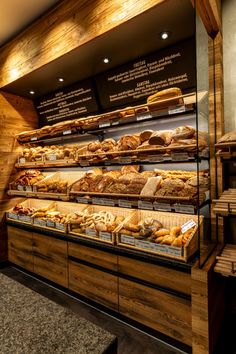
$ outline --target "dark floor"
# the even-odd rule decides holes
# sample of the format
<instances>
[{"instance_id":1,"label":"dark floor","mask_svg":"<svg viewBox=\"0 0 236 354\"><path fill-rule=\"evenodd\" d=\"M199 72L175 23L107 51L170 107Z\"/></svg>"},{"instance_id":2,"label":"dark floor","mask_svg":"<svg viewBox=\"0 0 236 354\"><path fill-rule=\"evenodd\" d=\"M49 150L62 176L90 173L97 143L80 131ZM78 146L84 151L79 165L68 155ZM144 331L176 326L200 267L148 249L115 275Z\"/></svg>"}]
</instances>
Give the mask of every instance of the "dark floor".
<instances>
[{"instance_id":1,"label":"dark floor","mask_svg":"<svg viewBox=\"0 0 236 354\"><path fill-rule=\"evenodd\" d=\"M75 298L45 283L36 279L21 271L12 267L7 267L9 268L2 269L1 272L25 285L35 291L41 294L61 305L71 309L71 310L95 324L109 331L117 336L118 340L118 354L179 354L184 352L165 344L151 336L142 332L141 331L122 322L91 306L86 304Z\"/></svg>"}]
</instances>

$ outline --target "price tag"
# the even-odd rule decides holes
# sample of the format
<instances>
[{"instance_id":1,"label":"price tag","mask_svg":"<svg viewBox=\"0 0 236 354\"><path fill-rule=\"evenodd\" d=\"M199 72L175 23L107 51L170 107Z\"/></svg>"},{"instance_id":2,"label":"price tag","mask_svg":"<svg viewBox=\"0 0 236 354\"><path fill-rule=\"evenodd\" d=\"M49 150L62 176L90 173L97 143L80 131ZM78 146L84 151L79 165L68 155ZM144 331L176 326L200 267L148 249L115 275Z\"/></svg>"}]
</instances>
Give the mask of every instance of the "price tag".
<instances>
[{"instance_id":1,"label":"price tag","mask_svg":"<svg viewBox=\"0 0 236 354\"><path fill-rule=\"evenodd\" d=\"M37 225L45 227L46 226L46 222L44 220L37 218L34 219L34 224Z\"/></svg>"},{"instance_id":2,"label":"price tag","mask_svg":"<svg viewBox=\"0 0 236 354\"><path fill-rule=\"evenodd\" d=\"M17 185L17 190L20 191L24 191L24 187L21 185Z\"/></svg>"},{"instance_id":3,"label":"price tag","mask_svg":"<svg viewBox=\"0 0 236 354\"><path fill-rule=\"evenodd\" d=\"M154 210L159 211L166 211L170 212L171 211L171 207L170 204L166 203L161 203L155 202L153 204L154 206Z\"/></svg>"},{"instance_id":4,"label":"price tag","mask_svg":"<svg viewBox=\"0 0 236 354\"><path fill-rule=\"evenodd\" d=\"M191 219L192 220L187 221L186 223L181 226L181 231L183 234L193 227L196 226L196 222L195 221Z\"/></svg>"},{"instance_id":5,"label":"price tag","mask_svg":"<svg viewBox=\"0 0 236 354\"><path fill-rule=\"evenodd\" d=\"M56 155L52 155L54 154L50 155L49 154L48 159L50 161L56 161L57 159Z\"/></svg>"},{"instance_id":6,"label":"price tag","mask_svg":"<svg viewBox=\"0 0 236 354\"><path fill-rule=\"evenodd\" d=\"M174 256L182 256L182 253L183 249L184 248L180 247L169 246L167 250L167 253Z\"/></svg>"},{"instance_id":7,"label":"price tag","mask_svg":"<svg viewBox=\"0 0 236 354\"><path fill-rule=\"evenodd\" d=\"M104 200L101 198L92 198L92 203L95 204L100 205L104 205Z\"/></svg>"},{"instance_id":8,"label":"price tag","mask_svg":"<svg viewBox=\"0 0 236 354\"><path fill-rule=\"evenodd\" d=\"M187 152L183 152L181 153L172 153L171 156L172 160L175 161L187 161L189 160L189 156Z\"/></svg>"},{"instance_id":9,"label":"price tag","mask_svg":"<svg viewBox=\"0 0 236 354\"><path fill-rule=\"evenodd\" d=\"M131 157L120 157L119 159L119 163L124 164L130 164L131 162Z\"/></svg>"},{"instance_id":10,"label":"price tag","mask_svg":"<svg viewBox=\"0 0 236 354\"><path fill-rule=\"evenodd\" d=\"M32 192L32 186L26 186L25 189L27 192Z\"/></svg>"},{"instance_id":11,"label":"price tag","mask_svg":"<svg viewBox=\"0 0 236 354\"><path fill-rule=\"evenodd\" d=\"M131 208L132 206L131 201L125 200L118 200L118 203L119 207Z\"/></svg>"},{"instance_id":12,"label":"price tag","mask_svg":"<svg viewBox=\"0 0 236 354\"><path fill-rule=\"evenodd\" d=\"M169 115L174 114L182 113L186 111L186 109L184 105L179 105L181 106L177 106L169 107L169 112L168 110Z\"/></svg>"},{"instance_id":13,"label":"price tag","mask_svg":"<svg viewBox=\"0 0 236 354\"><path fill-rule=\"evenodd\" d=\"M77 197L76 199L78 203L81 203L88 204L88 199L83 197Z\"/></svg>"},{"instance_id":14,"label":"price tag","mask_svg":"<svg viewBox=\"0 0 236 354\"><path fill-rule=\"evenodd\" d=\"M90 165L89 161L85 160L79 160L79 164L84 167L90 166Z\"/></svg>"},{"instance_id":15,"label":"price tag","mask_svg":"<svg viewBox=\"0 0 236 354\"><path fill-rule=\"evenodd\" d=\"M150 119L152 118L152 114L149 112L145 112L147 113L138 113L136 116L136 120L138 121L147 120L145 119Z\"/></svg>"},{"instance_id":16,"label":"price tag","mask_svg":"<svg viewBox=\"0 0 236 354\"><path fill-rule=\"evenodd\" d=\"M22 157L19 159L19 163L21 164L25 164L26 163L26 159Z\"/></svg>"},{"instance_id":17,"label":"price tag","mask_svg":"<svg viewBox=\"0 0 236 354\"><path fill-rule=\"evenodd\" d=\"M117 125L119 125L119 120L115 121L112 121L112 126Z\"/></svg>"},{"instance_id":18,"label":"price tag","mask_svg":"<svg viewBox=\"0 0 236 354\"><path fill-rule=\"evenodd\" d=\"M36 137L32 137L31 136L30 141L37 141L37 137L35 136Z\"/></svg>"},{"instance_id":19,"label":"price tag","mask_svg":"<svg viewBox=\"0 0 236 354\"><path fill-rule=\"evenodd\" d=\"M100 230L99 234L99 238L106 241L112 241L112 237L111 233L107 232L101 232Z\"/></svg>"},{"instance_id":20,"label":"price tag","mask_svg":"<svg viewBox=\"0 0 236 354\"><path fill-rule=\"evenodd\" d=\"M167 253L167 248L168 246L160 244L154 244L154 250L157 252L163 253Z\"/></svg>"},{"instance_id":21,"label":"price tag","mask_svg":"<svg viewBox=\"0 0 236 354\"><path fill-rule=\"evenodd\" d=\"M179 205L175 205L175 211L177 212L190 214L194 214L195 211L194 206L190 205L186 205L178 204Z\"/></svg>"},{"instance_id":22,"label":"price tag","mask_svg":"<svg viewBox=\"0 0 236 354\"><path fill-rule=\"evenodd\" d=\"M31 217L26 215L19 215L19 220L24 222L31 223Z\"/></svg>"},{"instance_id":23,"label":"price tag","mask_svg":"<svg viewBox=\"0 0 236 354\"><path fill-rule=\"evenodd\" d=\"M91 236L97 237L97 233L96 230L90 229L86 229L86 235Z\"/></svg>"},{"instance_id":24,"label":"price tag","mask_svg":"<svg viewBox=\"0 0 236 354\"><path fill-rule=\"evenodd\" d=\"M99 128L103 128L111 126L110 125L110 121L103 121L105 122L100 122L99 124Z\"/></svg>"},{"instance_id":25,"label":"price tag","mask_svg":"<svg viewBox=\"0 0 236 354\"><path fill-rule=\"evenodd\" d=\"M18 215L14 213L9 212L8 214L8 218L16 220L18 220Z\"/></svg>"},{"instance_id":26,"label":"price tag","mask_svg":"<svg viewBox=\"0 0 236 354\"><path fill-rule=\"evenodd\" d=\"M131 245L135 245L135 241L134 237L125 235L121 235L121 242L127 244Z\"/></svg>"},{"instance_id":27,"label":"price tag","mask_svg":"<svg viewBox=\"0 0 236 354\"><path fill-rule=\"evenodd\" d=\"M163 157L163 155L153 155L149 157L149 162L160 162L164 160Z\"/></svg>"},{"instance_id":28,"label":"price tag","mask_svg":"<svg viewBox=\"0 0 236 354\"><path fill-rule=\"evenodd\" d=\"M46 221L46 226L51 228L55 228L55 223L53 221L49 220Z\"/></svg>"},{"instance_id":29,"label":"price tag","mask_svg":"<svg viewBox=\"0 0 236 354\"><path fill-rule=\"evenodd\" d=\"M141 248L149 250L151 249L151 242L146 241L142 240L135 240L135 246Z\"/></svg>"},{"instance_id":30,"label":"price tag","mask_svg":"<svg viewBox=\"0 0 236 354\"><path fill-rule=\"evenodd\" d=\"M104 205L107 206L115 206L115 201L111 199L104 199L103 202L104 200Z\"/></svg>"},{"instance_id":31,"label":"price tag","mask_svg":"<svg viewBox=\"0 0 236 354\"><path fill-rule=\"evenodd\" d=\"M56 229L60 230L65 231L65 224L60 223L56 222L55 225Z\"/></svg>"},{"instance_id":32,"label":"price tag","mask_svg":"<svg viewBox=\"0 0 236 354\"><path fill-rule=\"evenodd\" d=\"M109 161L104 161L104 164L107 165L111 165L111 162Z\"/></svg>"},{"instance_id":33,"label":"price tag","mask_svg":"<svg viewBox=\"0 0 236 354\"><path fill-rule=\"evenodd\" d=\"M72 133L70 129L66 130L64 130L63 133L63 135L68 135Z\"/></svg>"},{"instance_id":34,"label":"price tag","mask_svg":"<svg viewBox=\"0 0 236 354\"><path fill-rule=\"evenodd\" d=\"M140 209L153 210L153 203L145 201L138 201L138 208Z\"/></svg>"}]
</instances>

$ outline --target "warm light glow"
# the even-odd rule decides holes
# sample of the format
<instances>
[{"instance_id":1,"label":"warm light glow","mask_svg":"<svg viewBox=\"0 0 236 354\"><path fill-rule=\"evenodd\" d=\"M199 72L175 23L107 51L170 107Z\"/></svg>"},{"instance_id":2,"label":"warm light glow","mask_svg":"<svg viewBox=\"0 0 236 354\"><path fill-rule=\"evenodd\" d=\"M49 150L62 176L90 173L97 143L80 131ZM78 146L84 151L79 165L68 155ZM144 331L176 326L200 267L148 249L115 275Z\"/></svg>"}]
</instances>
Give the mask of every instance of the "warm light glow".
<instances>
[{"instance_id":1,"label":"warm light glow","mask_svg":"<svg viewBox=\"0 0 236 354\"><path fill-rule=\"evenodd\" d=\"M36 94L35 93L35 91L31 90L28 92L32 95Z\"/></svg>"},{"instance_id":2,"label":"warm light glow","mask_svg":"<svg viewBox=\"0 0 236 354\"><path fill-rule=\"evenodd\" d=\"M165 40L169 37L169 33L165 31L166 32L162 32L161 35L161 39Z\"/></svg>"},{"instance_id":3,"label":"warm light glow","mask_svg":"<svg viewBox=\"0 0 236 354\"><path fill-rule=\"evenodd\" d=\"M62 77L58 78L59 83L60 82L64 82L64 78L60 78Z\"/></svg>"},{"instance_id":4,"label":"warm light glow","mask_svg":"<svg viewBox=\"0 0 236 354\"><path fill-rule=\"evenodd\" d=\"M108 58L104 58L103 61L105 64L109 63L110 61L110 59Z\"/></svg>"}]
</instances>

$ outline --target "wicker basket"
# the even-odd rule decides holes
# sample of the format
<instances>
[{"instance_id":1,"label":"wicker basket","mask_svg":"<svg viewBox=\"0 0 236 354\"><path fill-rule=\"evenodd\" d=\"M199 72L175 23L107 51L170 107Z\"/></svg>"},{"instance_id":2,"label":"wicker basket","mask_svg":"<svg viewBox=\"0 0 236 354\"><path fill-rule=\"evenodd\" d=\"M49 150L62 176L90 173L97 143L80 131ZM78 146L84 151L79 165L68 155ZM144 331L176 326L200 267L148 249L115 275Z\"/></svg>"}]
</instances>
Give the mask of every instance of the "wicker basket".
<instances>
[{"instance_id":1,"label":"wicker basket","mask_svg":"<svg viewBox=\"0 0 236 354\"><path fill-rule=\"evenodd\" d=\"M90 229L86 229L84 233L81 229L81 232L75 232L71 227L71 225L69 225L69 234L71 234L84 237L111 244L115 244L116 238L116 229L112 232L100 232L102 231L97 232L96 230ZM115 207L95 206L90 206L85 209L89 212L89 214L97 213L101 211L105 211L110 212L115 216L123 216L124 220L122 224L127 221L127 219L131 217L131 216L134 212L135 211L131 209L129 210Z\"/></svg>"},{"instance_id":2,"label":"wicker basket","mask_svg":"<svg viewBox=\"0 0 236 354\"><path fill-rule=\"evenodd\" d=\"M153 218L159 221L163 224L164 228L168 229L175 226L181 226L192 219L197 225L194 229L185 246L178 247L161 244L156 244L148 241L135 239L134 237L121 234L122 224L116 231L116 239L119 246L130 248L154 254L156 254L170 258L187 262L190 257L197 251L198 247L198 229L200 231L200 235L202 235L203 229L203 216L200 216L199 220L200 226L200 230L199 227L198 220L198 216L194 215L174 213L165 212L149 211L136 211L125 221L131 223L136 224L146 218Z\"/></svg>"},{"instance_id":3,"label":"wicker basket","mask_svg":"<svg viewBox=\"0 0 236 354\"><path fill-rule=\"evenodd\" d=\"M80 179L85 175L85 171L71 171L69 172L57 172L47 177L42 181L41 181L33 186L33 192L40 198L48 198L53 199L62 200L66 201L70 199L69 194L70 188L73 183ZM53 181L54 181L58 183L62 181L67 181L68 183L66 190L64 193L51 192L42 192L38 191L38 185L43 182L49 183Z\"/></svg>"},{"instance_id":4,"label":"wicker basket","mask_svg":"<svg viewBox=\"0 0 236 354\"><path fill-rule=\"evenodd\" d=\"M12 220L16 221L20 223L27 224L33 224L33 219L31 216L23 215L19 215L14 212L13 211L14 208L13 208L6 212L6 219L8 220ZM38 209L42 208L47 207L52 204L52 202L47 200L31 199L27 199L21 203L22 206L27 207Z\"/></svg>"},{"instance_id":5,"label":"wicker basket","mask_svg":"<svg viewBox=\"0 0 236 354\"><path fill-rule=\"evenodd\" d=\"M31 195L29 193L33 192L34 188L34 185L29 185L27 186L18 184L17 187L14 181L10 183L9 184L9 190L12 191L16 192L15 196L16 195L29 196ZM49 177L54 173L50 172L43 172L42 174L45 178ZM21 173L19 172L15 177L15 179L19 176L20 176ZM26 192L28 193L25 193Z\"/></svg>"}]
</instances>

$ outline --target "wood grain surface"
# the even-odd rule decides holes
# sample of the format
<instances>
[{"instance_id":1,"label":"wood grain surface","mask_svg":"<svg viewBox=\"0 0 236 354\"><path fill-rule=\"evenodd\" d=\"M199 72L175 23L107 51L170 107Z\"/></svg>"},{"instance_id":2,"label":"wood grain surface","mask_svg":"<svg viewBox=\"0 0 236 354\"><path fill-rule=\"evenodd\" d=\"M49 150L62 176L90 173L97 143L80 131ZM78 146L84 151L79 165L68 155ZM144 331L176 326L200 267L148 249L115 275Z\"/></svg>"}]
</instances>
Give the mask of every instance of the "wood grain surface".
<instances>
[{"instance_id":1,"label":"wood grain surface","mask_svg":"<svg viewBox=\"0 0 236 354\"><path fill-rule=\"evenodd\" d=\"M57 239L43 235L35 233L33 233L33 244L34 266L34 272L56 283L65 287L68 287L68 281L67 258L67 241Z\"/></svg>"},{"instance_id":2,"label":"wood grain surface","mask_svg":"<svg viewBox=\"0 0 236 354\"><path fill-rule=\"evenodd\" d=\"M119 278L119 311L123 314L146 325L163 333L188 345L192 345L191 322L191 302L145 286L131 282L131 281Z\"/></svg>"},{"instance_id":3,"label":"wood grain surface","mask_svg":"<svg viewBox=\"0 0 236 354\"><path fill-rule=\"evenodd\" d=\"M69 260L69 289L74 291L99 303L117 311L118 309L118 277L96 269Z\"/></svg>"},{"instance_id":4,"label":"wood grain surface","mask_svg":"<svg viewBox=\"0 0 236 354\"><path fill-rule=\"evenodd\" d=\"M16 228L16 227L9 226L7 227L8 235L8 257L9 261L26 269L30 271L34 271L33 262L33 237L32 232Z\"/></svg>"}]
</instances>

